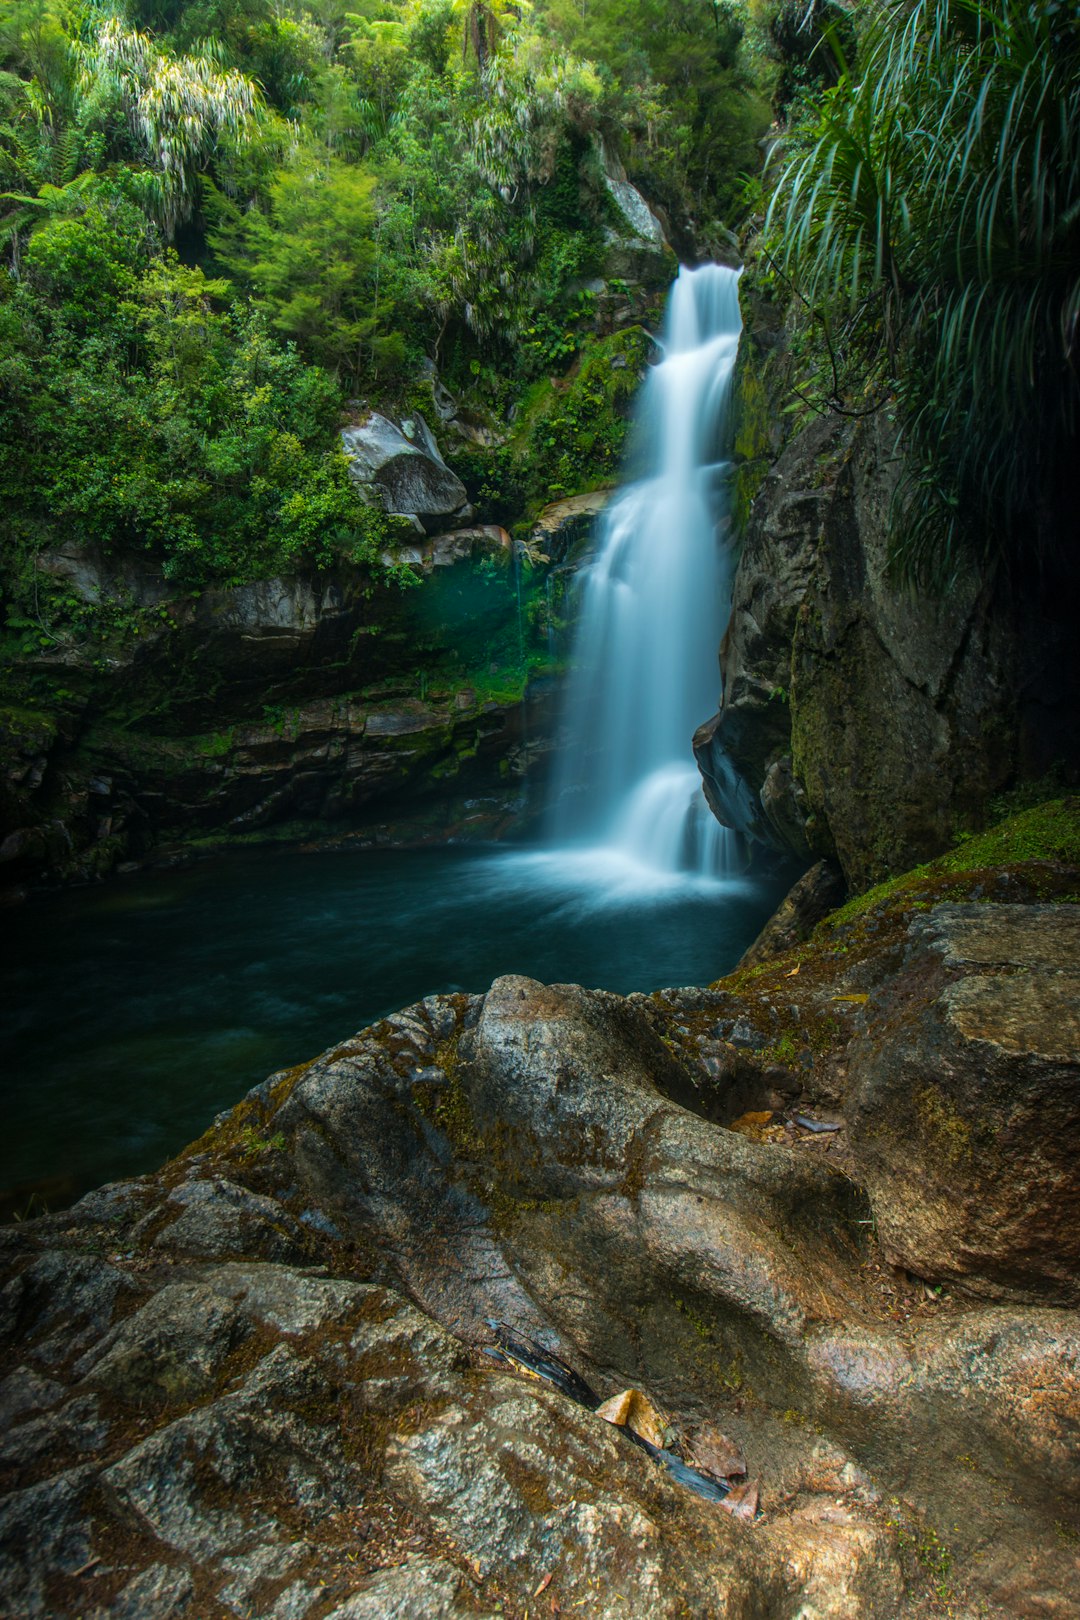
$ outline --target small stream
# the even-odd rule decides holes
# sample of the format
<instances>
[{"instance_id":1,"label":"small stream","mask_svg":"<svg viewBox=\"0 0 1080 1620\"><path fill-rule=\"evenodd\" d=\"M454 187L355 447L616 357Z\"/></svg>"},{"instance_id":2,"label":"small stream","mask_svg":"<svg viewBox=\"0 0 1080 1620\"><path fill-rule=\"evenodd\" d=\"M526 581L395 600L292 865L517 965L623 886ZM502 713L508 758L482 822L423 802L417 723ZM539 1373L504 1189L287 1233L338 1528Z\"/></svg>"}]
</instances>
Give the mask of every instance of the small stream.
<instances>
[{"instance_id":1,"label":"small stream","mask_svg":"<svg viewBox=\"0 0 1080 1620\"><path fill-rule=\"evenodd\" d=\"M605 851L552 854L476 847L405 851L252 852L112 881L105 886L37 897L9 918L18 947L2 978L5 1129L0 1142L0 1191L8 1212L25 1207L33 1189L52 1208L103 1182L155 1168L270 1072L308 1059L380 1016L436 991L484 991L495 976L510 972L621 991L710 981L731 969L781 895L785 882L649 873Z\"/></svg>"}]
</instances>

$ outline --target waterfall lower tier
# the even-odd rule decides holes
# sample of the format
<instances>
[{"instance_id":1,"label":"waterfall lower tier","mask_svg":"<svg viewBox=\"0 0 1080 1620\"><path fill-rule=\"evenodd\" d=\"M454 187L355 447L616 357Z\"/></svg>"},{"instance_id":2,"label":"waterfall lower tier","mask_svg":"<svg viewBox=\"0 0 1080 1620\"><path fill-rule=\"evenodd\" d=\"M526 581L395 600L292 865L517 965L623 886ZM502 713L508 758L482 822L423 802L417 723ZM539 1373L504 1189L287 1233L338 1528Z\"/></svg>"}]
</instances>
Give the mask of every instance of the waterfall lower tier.
<instances>
[{"instance_id":1,"label":"waterfall lower tier","mask_svg":"<svg viewBox=\"0 0 1080 1620\"><path fill-rule=\"evenodd\" d=\"M693 731L716 708L717 650L729 610L730 576L727 537L729 523L728 404L741 324L737 272L711 265L680 273L672 292L661 346L663 358L649 373L642 395L637 437L641 476L618 494L605 515L596 559L582 577L577 635L564 719L569 742L557 770L553 829L554 841L608 851L653 874L721 875L731 869L735 841L707 810L691 750Z\"/></svg>"},{"instance_id":2,"label":"waterfall lower tier","mask_svg":"<svg viewBox=\"0 0 1080 1620\"><path fill-rule=\"evenodd\" d=\"M734 835L716 820L703 799L700 774L694 766L676 762L658 768L633 789L613 830L612 844L643 866L661 871L715 873L730 870L734 853Z\"/></svg>"}]
</instances>

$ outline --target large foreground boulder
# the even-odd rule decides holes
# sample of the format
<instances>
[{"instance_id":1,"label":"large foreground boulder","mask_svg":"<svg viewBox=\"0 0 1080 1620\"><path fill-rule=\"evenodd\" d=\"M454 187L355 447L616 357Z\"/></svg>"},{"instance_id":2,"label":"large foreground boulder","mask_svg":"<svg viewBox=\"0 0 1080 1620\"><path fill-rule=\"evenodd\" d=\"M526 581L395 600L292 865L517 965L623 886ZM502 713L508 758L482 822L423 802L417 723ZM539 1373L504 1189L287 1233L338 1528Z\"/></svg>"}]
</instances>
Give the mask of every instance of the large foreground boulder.
<instances>
[{"instance_id":1,"label":"large foreground boulder","mask_svg":"<svg viewBox=\"0 0 1080 1620\"><path fill-rule=\"evenodd\" d=\"M1076 1150L1080 1137L1080 907L996 905L943 905L911 924L908 963L885 988L868 1028L852 1047L849 1110L855 1163L873 1201L880 1238L897 1261L924 1276L963 1282L981 1294L1080 1302L1080 1172Z\"/></svg>"}]
</instances>

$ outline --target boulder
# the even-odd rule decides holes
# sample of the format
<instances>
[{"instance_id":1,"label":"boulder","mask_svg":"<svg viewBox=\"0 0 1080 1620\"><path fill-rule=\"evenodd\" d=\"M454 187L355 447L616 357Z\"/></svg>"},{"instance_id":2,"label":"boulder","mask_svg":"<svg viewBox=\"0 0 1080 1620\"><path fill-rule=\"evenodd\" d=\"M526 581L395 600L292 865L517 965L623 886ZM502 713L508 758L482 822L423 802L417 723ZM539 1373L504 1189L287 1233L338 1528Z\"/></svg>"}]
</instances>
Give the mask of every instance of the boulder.
<instances>
[{"instance_id":1,"label":"boulder","mask_svg":"<svg viewBox=\"0 0 1080 1620\"><path fill-rule=\"evenodd\" d=\"M375 411L342 432L342 442L352 476L361 488L372 493L389 513L414 517L421 532L434 533L456 516L467 521L471 511L465 486L445 464L430 429L419 414L404 421L400 427Z\"/></svg>"},{"instance_id":2,"label":"boulder","mask_svg":"<svg viewBox=\"0 0 1080 1620\"><path fill-rule=\"evenodd\" d=\"M620 159L603 143L600 148L600 168L613 213L618 223L605 228L604 276L629 282L653 285L670 280L677 268L675 255L667 240L662 223L639 192L629 181Z\"/></svg>"},{"instance_id":3,"label":"boulder","mask_svg":"<svg viewBox=\"0 0 1080 1620\"><path fill-rule=\"evenodd\" d=\"M739 961L738 968L744 969L781 954L807 939L820 921L843 902L845 891L842 875L833 862L819 861L796 882L758 936Z\"/></svg>"},{"instance_id":4,"label":"boulder","mask_svg":"<svg viewBox=\"0 0 1080 1620\"><path fill-rule=\"evenodd\" d=\"M933 1281L963 1282L973 1292L999 1297L1080 1303L1080 1168L1074 1148L1080 1137L1080 909L1070 905L1023 906L941 905L910 924L907 967L883 995L872 1024L851 1046L848 1113L856 1168L869 1193L880 1239L895 1262Z\"/></svg>"},{"instance_id":5,"label":"boulder","mask_svg":"<svg viewBox=\"0 0 1080 1620\"><path fill-rule=\"evenodd\" d=\"M538 1612L728 1616L735 1620L928 1620L933 1613L1069 1620L1080 1604L1080 1579L1070 1527L1080 1509L1080 1320L1075 1306L1077 1199L1067 1148L1076 1135L1076 908L1062 905L932 905L915 898L906 912L875 905L826 924L812 942L722 984L627 997L508 975L483 996L432 996L261 1085L163 1172L89 1196L72 1210L0 1230L0 1407L6 1495L0 1501L0 1609L16 1616L303 1620ZM693 1466L704 1433L751 1474L739 1515L689 1490L621 1430L511 1356L494 1319L565 1360L602 1400L636 1389L659 1415L665 1442ZM1074 892L1076 870L1040 862L1035 877ZM754 1085L778 1088L776 1103L755 1109ZM923 1268L929 1287L888 1262Z\"/></svg>"},{"instance_id":6,"label":"boulder","mask_svg":"<svg viewBox=\"0 0 1080 1620\"><path fill-rule=\"evenodd\" d=\"M905 454L896 420L886 408L856 420L836 414L817 414L781 445L777 425L792 393L777 310L760 296L749 301L737 376L736 419L737 500L742 539L728 625L720 651L722 698L718 715L700 731L695 746L710 803L719 819L761 842L838 860L851 889L860 890L947 849L957 827L978 825L992 796L1016 776L1036 776L1055 765L1076 770L1075 696L1079 677L1069 606L1077 588L1068 563L1057 559L1004 581L989 570L959 563L947 591L923 591L899 581L891 561L891 515Z\"/></svg>"}]
</instances>

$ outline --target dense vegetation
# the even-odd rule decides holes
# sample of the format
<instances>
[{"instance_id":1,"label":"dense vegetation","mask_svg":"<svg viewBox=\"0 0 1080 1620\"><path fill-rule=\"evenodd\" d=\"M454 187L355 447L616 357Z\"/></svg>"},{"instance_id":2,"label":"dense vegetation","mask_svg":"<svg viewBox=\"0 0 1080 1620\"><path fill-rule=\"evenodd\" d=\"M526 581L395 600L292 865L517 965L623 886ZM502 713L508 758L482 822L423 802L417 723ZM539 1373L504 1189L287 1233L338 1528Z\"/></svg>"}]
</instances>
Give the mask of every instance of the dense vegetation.
<instances>
[{"instance_id":1,"label":"dense vegetation","mask_svg":"<svg viewBox=\"0 0 1080 1620\"><path fill-rule=\"evenodd\" d=\"M505 450L455 460L485 518L510 523L537 503L614 470L622 442L597 343L596 284L610 235L626 228L605 178L624 164L687 251L705 251L767 203L760 171L770 119L791 119L764 184L775 186L765 243L811 333L801 391L824 409L898 409L913 455L896 526L898 561L916 579L946 580L963 550L1053 541L1068 505L1063 473L1077 418L1076 328L1080 313L1080 24L1064 0L871 0L516 0L284 0L2 0L0 7L0 490L8 619L21 634L47 642L64 618L36 559L60 542L145 551L182 587L351 557L380 573L392 531L351 485L336 433L351 398L424 408L425 363L484 421L536 428L524 455Z\"/></svg>"},{"instance_id":2,"label":"dense vegetation","mask_svg":"<svg viewBox=\"0 0 1080 1620\"><path fill-rule=\"evenodd\" d=\"M770 214L771 252L798 289L817 375L804 377L804 392L834 409L873 410L895 401L908 447L908 469L894 515L894 552L902 574L939 587L973 554L983 563L1050 556L1073 543L1076 519L1070 479L1080 413L1077 338L1080 321L1080 13L1062 0L896 0L864 8L856 58L849 66L833 38L824 40L842 69L838 84L806 102L794 128Z\"/></svg>"},{"instance_id":3,"label":"dense vegetation","mask_svg":"<svg viewBox=\"0 0 1080 1620\"><path fill-rule=\"evenodd\" d=\"M5 267L0 275L0 484L10 622L45 642L65 617L36 568L41 548L61 542L146 550L181 587L260 576L295 564L351 556L379 572L389 533L384 515L363 505L349 479L336 434L349 396L409 400L426 357L457 391L500 419L529 404L536 381L571 367L595 330L589 280L601 268L606 234L626 227L604 181L604 168L625 160L680 227L739 213L740 170L754 168L768 112L739 0L521 5L440 0L299 0L273 5L267 0L5 0L0 15L0 182ZM489 468L478 498L502 522L574 480L564 461L576 406L568 399L539 441L547 476ZM617 434L598 445L601 467L615 464Z\"/></svg>"}]
</instances>

